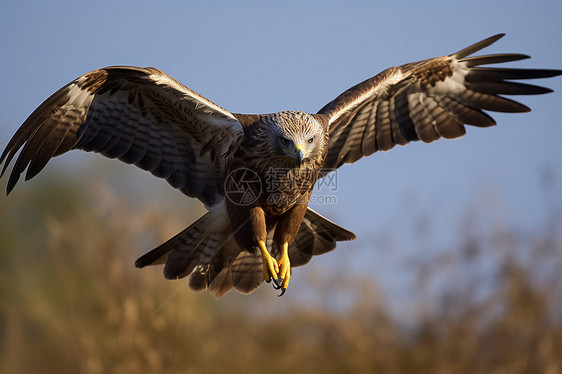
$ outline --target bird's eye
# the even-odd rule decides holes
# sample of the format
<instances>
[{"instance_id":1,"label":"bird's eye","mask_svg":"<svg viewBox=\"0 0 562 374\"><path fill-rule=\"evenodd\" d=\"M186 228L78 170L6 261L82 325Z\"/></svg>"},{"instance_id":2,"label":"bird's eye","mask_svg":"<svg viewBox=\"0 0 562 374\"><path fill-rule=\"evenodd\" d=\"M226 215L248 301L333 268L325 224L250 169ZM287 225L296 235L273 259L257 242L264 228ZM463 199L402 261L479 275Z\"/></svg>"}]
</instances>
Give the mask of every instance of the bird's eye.
<instances>
[{"instance_id":1,"label":"bird's eye","mask_svg":"<svg viewBox=\"0 0 562 374\"><path fill-rule=\"evenodd\" d=\"M313 143L314 139L314 137L310 138L306 141L310 144Z\"/></svg>"},{"instance_id":2,"label":"bird's eye","mask_svg":"<svg viewBox=\"0 0 562 374\"><path fill-rule=\"evenodd\" d=\"M291 141L288 139L284 137L280 137L280 141L282 145L287 146L289 145Z\"/></svg>"}]
</instances>

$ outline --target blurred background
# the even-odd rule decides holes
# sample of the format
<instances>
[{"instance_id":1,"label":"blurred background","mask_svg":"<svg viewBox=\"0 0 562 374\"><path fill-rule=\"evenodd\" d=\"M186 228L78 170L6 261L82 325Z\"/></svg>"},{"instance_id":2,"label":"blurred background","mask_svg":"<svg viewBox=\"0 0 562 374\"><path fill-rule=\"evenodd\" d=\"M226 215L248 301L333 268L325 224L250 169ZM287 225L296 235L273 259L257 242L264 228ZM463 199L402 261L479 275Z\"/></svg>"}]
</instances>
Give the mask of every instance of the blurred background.
<instances>
[{"instance_id":1,"label":"blurred background","mask_svg":"<svg viewBox=\"0 0 562 374\"><path fill-rule=\"evenodd\" d=\"M0 372L152 373L303 372L562 373L562 163L560 109L562 78L536 81L557 91L553 94L519 98L534 111L526 114L493 114L499 125L490 129L469 128L463 139L399 147L339 169L335 191L317 191L336 199L318 199L312 208L357 234L358 238L294 271L288 292L281 298L267 285L247 297L233 292L217 301L205 293L191 293L185 281L165 281L161 267L134 269L134 259L179 232L204 212L203 207L142 170L78 150L55 159L31 183L20 183L10 196L0 200ZM160 2L124 1L73 2L5 1L0 2L0 147L4 147L22 122L49 95L73 79L96 68L113 65L155 66L231 112L264 113L293 109L314 112L348 88L390 66L451 53L501 31L508 35L482 53L516 52L530 54L532 59L511 64L516 67L562 68L562 4L550 1L445 2L321 1Z\"/></svg>"}]
</instances>

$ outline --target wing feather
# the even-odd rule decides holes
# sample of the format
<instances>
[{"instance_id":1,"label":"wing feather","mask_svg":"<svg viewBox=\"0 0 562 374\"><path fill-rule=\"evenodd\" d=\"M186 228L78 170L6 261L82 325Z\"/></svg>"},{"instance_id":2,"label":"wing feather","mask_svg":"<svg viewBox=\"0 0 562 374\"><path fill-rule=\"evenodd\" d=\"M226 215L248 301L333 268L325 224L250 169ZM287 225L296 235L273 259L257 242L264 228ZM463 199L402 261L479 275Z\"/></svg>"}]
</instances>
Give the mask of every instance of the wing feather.
<instances>
[{"instance_id":1,"label":"wing feather","mask_svg":"<svg viewBox=\"0 0 562 374\"><path fill-rule=\"evenodd\" d=\"M417 133L415 131L415 126L409 115L408 107L409 105L407 96L403 94L398 94L390 100L390 119L392 131L392 138L396 144L404 145L413 140L419 140Z\"/></svg>"},{"instance_id":2,"label":"wing feather","mask_svg":"<svg viewBox=\"0 0 562 374\"><path fill-rule=\"evenodd\" d=\"M494 68L481 65L509 62L530 58L526 55L509 53L467 57L493 43L504 35L500 34L486 39L451 55L425 60L388 69L373 77L350 88L321 109L318 113L327 115L330 123L328 153L324 166L325 170L332 170L346 163L351 163L378 150L387 151L397 144L404 145L412 141L432 142L440 138L456 138L466 134L465 124L483 127L495 125L495 121L482 110L501 112L526 112L530 110L527 106L499 95L531 95L552 92L548 88L512 81L514 80L546 78L562 74L562 70L534 69Z\"/></svg>"},{"instance_id":3,"label":"wing feather","mask_svg":"<svg viewBox=\"0 0 562 374\"><path fill-rule=\"evenodd\" d=\"M371 109L368 111L369 115L365 123L363 132L361 140L361 148L359 154L354 157L360 158L364 155L370 155L376 151L377 147L375 135L376 134L375 129L376 122L375 121L376 111L378 106L378 102L368 109Z\"/></svg>"},{"instance_id":4,"label":"wing feather","mask_svg":"<svg viewBox=\"0 0 562 374\"><path fill-rule=\"evenodd\" d=\"M481 56L475 56L463 59L466 63L468 67L472 67L481 65L486 64L493 64L498 63L509 62L526 59L530 58L530 56L523 54L515 54L506 53L502 54L496 54Z\"/></svg>"},{"instance_id":5,"label":"wing feather","mask_svg":"<svg viewBox=\"0 0 562 374\"><path fill-rule=\"evenodd\" d=\"M419 93L414 93L410 95L408 110L415 127L420 140L427 143L435 141L440 137L433 124L431 117L426 114L426 105L424 102L425 96Z\"/></svg>"},{"instance_id":6,"label":"wing feather","mask_svg":"<svg viewBox=\"0 0 562 374\"><path fill-rule=\"evenodd\" d=\"M384 101L379 103L376 114L375 122L375 126L377 129L376 138L377 144L380 150L387 150L391 149L394 145L392 137L391 129L390 124L389 103L388 101Z\"/></svg>"},{"instance_id":7,"label":"wing feather","mask_svg":"<svg viewBox=\"0 0 562 374\"><path fill-rule=\"evenodd\" d=\"M72 149L79 149L96 152L137 166L167 180L171 185L189 196L200 198L206 205L213 205L221 196L225 169L243 134L243 127L232 114L182 85L164 73L154 68L110 67L88 73L60 89L38 107L22 125L10 141L0 157L0 163L5 162L0 177L20 149L6 188L8 193L12 190L22 173L27 169L25 180L30 179L42 170L50 159Z\"/></svg>"}]
</instances>

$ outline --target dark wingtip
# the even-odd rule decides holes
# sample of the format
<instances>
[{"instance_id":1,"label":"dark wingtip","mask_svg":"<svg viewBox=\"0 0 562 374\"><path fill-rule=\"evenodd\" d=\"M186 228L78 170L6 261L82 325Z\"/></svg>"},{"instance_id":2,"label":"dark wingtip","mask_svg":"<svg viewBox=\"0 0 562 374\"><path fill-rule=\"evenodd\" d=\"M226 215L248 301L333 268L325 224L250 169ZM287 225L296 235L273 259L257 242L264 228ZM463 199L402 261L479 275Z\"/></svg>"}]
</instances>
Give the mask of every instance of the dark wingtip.
<instances>
[{"instance_id":1,"label":"dark wingtip","mask_svg":"<svg viewBox=\"0 0 562 374\"><path fill-rule=\"evenodd\" d=\"M517 61L531 58L529 55L516 53L500 53L498 54L484 55L462 58L461 61L466 62L468 67L474 67L482 65L493 64Z\"/></svg>"},{"instance_id":2,"label":"dark wingtip","mask_svg":"<svg viewBox=\"0 0 562 374\"><path fill-rule=\"evenodd\" d=\"M487 38L471 45L453 54L456 58L460 59L470 55L484 48L485 48L494 43L505 35L505 33L500 33Z\"/></svg>"},{"instance_id":3,"label":"dark wingtip","mask_svg":"<svg viewBox=\"0 0 562 374\"><path fill-rule=\"evenodd\" d=\"M499 33L485 39L484 41L488 42L490 44L486 44L488 45L492 44L506 35L506 33Z\"/></svg>"},{"instance_id":4,"label":"dark wingtip","mask_svg":"<svg viewBox=\"0 0 562 374\"><path fill-rule=\"evenodd\" d=\"M147 259L147 254L144 255L140 257L135 261L134 266L137 268L143 268L149 265L150 265L149 259L148 261Z\"/></svg>"},{"instance_id":5,"label":"dark wingtip","mask_svg":"<svg viewBox=\"0 0 562 374\"><path fill-rule=\"evenodd\" d=\"M546 76L544 77L553 77L562 75L562 70L558 69L542 69L548 73L545 73L550 75Z\"/></svg>"},{"instance_id":6,"label":"dark wingtip","mask_svg":"<svg viewBox=\"0 0 562 374\"><path fill-rule=\"evenodd\" d=\"M506 113L526 113L531 112L531 108L525 105L518 102L515 103L519 104L519 108L515 110L515 109L510 111L506 111Z\"/></svg>"},{"instance_id":7,"label":"dark wingtip","mask_svg":"<svg viewBox=\"0 0 562 374\"><path fill-rule=\"evenodd\" d=\"M137 268L143 268L152 264L156 260L153 255L153 251L148 252L136 259L134 266Z\"/></svg>"},{"instance_id":8,"label":"dark wingtip","mask_svg":"<svg viewBox=\"0 0 562 374\"><path fill-rule=\"evenodd\" d=\"M9 195L14 188L18 181L19 180L20 174L12 172L8 181L6 189L6 195Z\"/></svg>"},{"instance_id":9,"label":"dark wingtip","mask_svg":"<svg viewBox=\"0 0 562 374\"><path fill-rule=\"evenodd\" d=\"M134 264L135 267L138 268L144 268L146 265L139 261L139 259L137 259Z\"/></svg>"}]
</instances>

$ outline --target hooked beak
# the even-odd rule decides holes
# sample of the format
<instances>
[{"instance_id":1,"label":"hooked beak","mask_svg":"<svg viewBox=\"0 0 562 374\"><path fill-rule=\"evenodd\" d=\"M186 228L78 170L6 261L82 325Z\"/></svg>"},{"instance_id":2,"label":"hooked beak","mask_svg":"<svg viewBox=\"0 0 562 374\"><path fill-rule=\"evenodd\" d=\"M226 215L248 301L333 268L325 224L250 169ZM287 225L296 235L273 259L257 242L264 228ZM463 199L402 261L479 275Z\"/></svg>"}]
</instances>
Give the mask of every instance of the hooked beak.
<instances>
[{"instance_id":1,"label":"hooked beak","mask_svg":"<svg viewBox=\"0 0 562 374\"><path fill-rule=\"evenodd\" d=\"M295 153L295 157L297 161L299 167L300 167L303 161L304 157L304 146L299 144L299 145L296 146Z\"/></svg>"}]
</instances>

